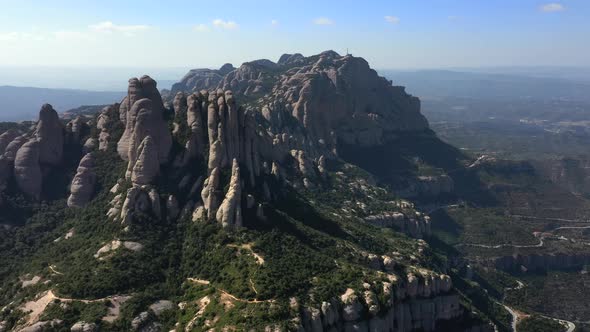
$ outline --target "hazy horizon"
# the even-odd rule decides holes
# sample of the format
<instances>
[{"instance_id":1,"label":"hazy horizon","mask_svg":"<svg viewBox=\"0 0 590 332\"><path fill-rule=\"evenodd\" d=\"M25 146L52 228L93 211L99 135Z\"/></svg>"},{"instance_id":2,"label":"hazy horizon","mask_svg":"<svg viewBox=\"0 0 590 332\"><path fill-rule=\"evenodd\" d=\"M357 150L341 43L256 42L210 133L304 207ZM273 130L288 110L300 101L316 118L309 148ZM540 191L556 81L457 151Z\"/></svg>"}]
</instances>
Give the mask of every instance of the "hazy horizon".
<instances>
[{"instance_id":1,"label":"hazy horizon","mask_svg":"<svg viewBox=\"0 0 590 332\"><path fill-rule=\"evenodd\" d=\"M223 64L212 66L158 67L108 66L0 66L0 86L28 87L52 89L65 89L99 91L125 91L127 87L127 80L132 77L136 77L146 74L157 80L159 89L169 89L173 83L178 82L189 70L199 68L217 69ZM373 68L382 76L388 72L450 71L457 72L506 75L527 77L550 78L586 82L590 81L590 67L564 66L515 66L509 67L485 66L477 67L457 67ZM234 62L233 66L241 65Z\"/></svg>"}]
</instances>

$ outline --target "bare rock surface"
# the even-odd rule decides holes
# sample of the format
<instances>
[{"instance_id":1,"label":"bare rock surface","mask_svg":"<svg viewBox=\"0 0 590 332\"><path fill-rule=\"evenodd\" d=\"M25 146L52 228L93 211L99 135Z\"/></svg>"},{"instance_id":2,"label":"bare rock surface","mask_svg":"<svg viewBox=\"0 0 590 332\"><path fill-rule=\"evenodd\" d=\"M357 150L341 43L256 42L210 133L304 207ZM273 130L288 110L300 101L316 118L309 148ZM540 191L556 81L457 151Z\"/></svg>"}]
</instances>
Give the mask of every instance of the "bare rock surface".
<instances>
[{"instance_id":1,"label":"bare rock surface","mask_svg":"<svg viewBox=\"0 0 590 332\"><path fill-rule=\"evenodd\" d=\"M39 199L42 188L42 175L40 165L39 165L41 153L41 145L37 139L33 138L19 148L14 161L14 174L17 184L21 191L35 199Z\"/></svg>"},{"instance_id":2,"label":"bare rock surface","mask_svg":"<svg viewBox=\"0 0 590 332\"><path fill-rule=\"evenodd\" d=\"M242 226L241 194L242 194L240 175L240 168L236 159L234 159L232 166L232 174L228 191L216 214L217 221L222 224L223 227L233 226L238 227Z\"/></svg>"},{"instance_id":3,"label":"bare rock surface","mask_svg":"<svg viewBox=\"0 0 590 332\"><path fill-rule=\"evenodd\" d=\"M172 143L172 138L164 117L165 110L161 96L156 87L156 82L148 76L144 76L139 79L133 78L129 80L128 95L121 103L119 111L121 120L124 120L125 126L125 130L118 144L118 150L119 154L123 159L134 163L137 155L136 150L145 137L149 135L153 137L158 148L158 154L160 163L164 163L168 161L168 156Z\"/></svg>"},{"instance_id":4,"label":"bare rock surface","mask_svg":"<svg viewBox=\"0 0 590 332\"><path fill-rule=\"evenodd\" d=\"M42 106L39 115L39 120L36 127L35 136L39 143L39 148L40 152L39 157L39 162L52 165L56 165L62 163L64 139L64 129L56 111L55 111L51 105L47 104Z\"/></svg>"},{"instance_id":5,"label":"bare rock surface","mask_svg":"<svg viewBox=\"0 0 590 332\"><path fill-rule=\"evenodd\" d=\"M90 200L94 192L96 180L96 175L94 171L95 161L94 157L92 153L87 153L81 160L77 169L77 172L72 182L70 189L70 195L67 202L69 207L84 207Z\"/></svg>"},{"instance_id":6,"label":"bare rock surface","mask_svg":"<svg viewBox=\"0 0 590 332\"><path fill-rule=\"evenodd\" d=\"M146 136L137 149L138 156L133 166L131 176L131 180L134 184L143 185L151 183L159 173L160 165L158 155L158 148L154 140L151 136Z\"/></svg>"}]
</instances>

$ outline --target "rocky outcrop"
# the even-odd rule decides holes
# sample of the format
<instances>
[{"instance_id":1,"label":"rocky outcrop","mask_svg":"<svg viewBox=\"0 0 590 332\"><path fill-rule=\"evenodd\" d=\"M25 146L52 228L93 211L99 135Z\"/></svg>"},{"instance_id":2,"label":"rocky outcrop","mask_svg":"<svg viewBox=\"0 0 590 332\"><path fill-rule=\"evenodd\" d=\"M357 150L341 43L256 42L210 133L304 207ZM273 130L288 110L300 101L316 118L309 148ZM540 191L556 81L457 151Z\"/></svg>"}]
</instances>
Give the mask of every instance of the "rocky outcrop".
<instances>
[{"instance_id":1,"label":"rocky outcrop","mask_svg":"<svg viewBox=\"0 0 590 332\"><path fill-rule=\"evenodd\" d=\"M137 242L129 241L113 240L102 247L97 251L94 257L100 260L103 260L110 257L114 251L119 250L117 249L123 248L130 251L137 252L143 250L143 245Z\"/></svg>"},{"instance_id":2,"label":"rocky outcrop","mask_svg":"<svg viewBox=\"0 0 590 332\"><path fill-rule=\"evenodd\" d=\"M90 200L94 193L96 180L96 176L94 170L95 159L92 153L88 153L81 160L77 169L77 172L72 182L70 189L70 195L67 201L67 205L70 207L84 207Z\"/></svg>"},{"instance_id":3,"label":"rocky outcrop","mask_svg":"<svg viewBox=\"0 0 590 332\"><path fill-rule=\"evenodd\" d=\"M431 233L430 218L416 211L413 215L406 215L403 213L394 211L392 212L386 212L376 215L372 215L364 218L365 221L379 227L394 228L412 237L420 239L429 237Z\"/></svg>"},{"instance_id":4,"label":"rocky outcrop","mask_svg":"<svg viewBox=\"0 0 590 332\"><path fill-rule=\"evenodd\" d=\"M159 162L163 163L167 162L170 149L172 145L172 138L166 122L163 117L165 109L160 94L156 87L156 82L148 76L143 76L141 79L133 78L129 80L128 96L122 102L119 110L120 118L125 120L125 130L118 144L118 151L120 156L125 160L130 162L130 171L135 163L138 154L137 149L146 136L151 135L157 147ZM128 172L128 176L132 175Z\"/></svg>"},{"instance_id":5,"label":"rocky outcrop","mask_svg":"<svg viewBox=\"0 0 590 332\"><path fill-rule=\"evenodd\" d=\"M0 135L0 156L2 156L5 152L8 145L15 139L20 135L19 131L15 129L10 129Z\"/></svg>"},{"instance_id":6,"label":"rocky outcrop","mask_svg":"<svg viewBox=\"0 0 590 332\"><path fill-rule=\"evenodd\" d=\"M81 116L77 116L77 117L69 122L66 126L67 140L72 144L79 144L84 134L87 132L88 128L87 124Z\"/></svg>"},{"instance_id":7,"label":"rocky outcrop","mask_svg":"<svg viewBox=\"0 0 590 332\"><path fill-rule=\"evenodd\" d=\"M28 139L28 135L24 134L24 135L17 136L16 138L9 143L7 145L2 156L2 158L10 162L14 162L17 152L20 148L22 145L26 143Z\"/></svg>"},{"instance_id":8,"label":"rocky outcrop","mask_svg":"<svg viewBox=\"0 0 590 332\"><path fill-rule=\"evenodd\" d=\"M44 164L57 165L62 163L64 139L64 131L63 126L56 112L51 105L47 104L42 106L39 115L39 119L34 134L38 141L40 154L39 155L39 162Z\"/></svg>"},{"instance_id":9,"label":"rocky outcrop","mask_svg":"<svg viewBox=\"0 0 590 332\"><path fill-rule=\"evenodd\" d=\"M234 226L235 227L242 227L241 195L242 191L241 187L240 172L240 168L236 159L233 159L232 168L232 174L228 191L216 214L216 220L224 227Z\"/></svg>"},{"instance_id":10,"label":"rocky outcrop","mask_svg":"<svg viewBox=\"0 0 590 332\"><path fill-rule=\"evenodd\" d=\"M138 156L131 170L131 180L134 184L141 185L150 184L155 178L159 174L160 166L158 155L158 148L154 140L151 136L146 136L138 147L137 152ZM131 167L131 162L129 164Z\"/></svg>"},{"instance_id":11,"label":"rocky outcrop","mask_svg":"<svg viewBox=\"0 0 590 332\"><path fill-rule=\"evenodd\" d=\"M428 271L421 271L417 276L413 274L409 275L403 280L394 275L388 274L389 281L384 281L379 284L372 284L365 283L362 290L347 289L339 298L328 302L324 301L319 308L305 308L300 318L301 329L305 331L412 331L416 330L427 331L437 331L437 323L461 317L464 313L459 301L459 296L450 292L452 285L449 277L445 275L438 275ZM376 287L382 288L378 292L383 294L384 303L378 300Z\"/></svg>"},{"instance_id":12,"label":"rocky outcrop","mask_svg":"<svg viewBox=\"0 0 590 332\"><path fill-rule=\"evenodd\" d=\"M207 213L207 217L210 221L215 218L220 202L223 193L220 189L220 172L219 168L214 168L211 172L210 176L205 180L201 196L203 203L203 207Z\"/></svg>"},{"instance_id":13,"label":"rocky outcrop","mask_svg":"<svg viewBox=\"0 0 590 332\"><path fill-rule=\"evenodd\" d=\"M280 65L295 65L302 64L305 62L305 58L302 54L298 53L294 53L296 54L283 54L279 59L277 63Z\"/></svg>"},{"instance_id":14,"label":"rocky outcrop","mask_svg":"<svg viewBox=\"0 0 590 332\"><path fill-rule=\"evenodd\" d=\"M272 64L267 61L246 63L225 77L219 87L232 90L236 93L248 96L263 92L268 93L273 103L262 106L267 108L268 119L278 119L287 115L296 119L307 131L309 140L315 144L322 145L331 150L339 143L366 146L378 145L397 133L408 131L421 131L428 128L428 123L420 113L420 103L418 99L407 94L403 87L392 86L391 82L377 75L364 59L351 56L341 56L331 50L305 59L298 55L282 57L279 64ZM267 82L277 68L284 68L284 75L270 87Z\"/></svg>"},{"instance_id":15,"label":"rocky outcrop","mask_svg":"<svg viewBox=\"0 0 590 332\"><path fill-rule=\"evenodd\" d=\"M187 110L187 98L185 94L180 91L176 93L176 94L173 101L173 106L175 114L184 114Z\"/></svg>"},{"instance_id":16,"label":"rocky outcrop","mask_svg":"<svg viewBox=\"0 0 590 332\"><path fill-rule=\"evenodd\" d=\"M89 137L84 143L83 148L84 149L82 149L84 153L89 153L96 150L98 143L97 139L93 138L94 137Z\"/></svg>"},{"instance_id":17,"label":"rocky outcrop","mask_svg":"<svg viewBox=\"0 0 590 332\"><path fill-rule=\"evenodd\" d=\"M113 126L114 122L119 120L118 117L118 112L119 104L115 104L106 107L102 109L97 119L96 127L99 131L98 140L98 149L101 151L107 151L108 147L111 140L110 128Z\"/></svg>"},{"instance_id":18,"label":"rocky outcrop","mask_svg":"<svg viewBox=\"0 0 590 332\"><path fill-rule=\"evenodd\" d=\"M42 175L40 165L39 165L41 153L41 143L35 138L33 138L19 148L14 161L14 174L16 182L20 190L29 196L35 199L39 199L41 194L42 186Z\"/></svg>"},{"instance_id":19,"label":"rocky outcrop","mask_svg":"<svg viewBox=\"0 0 590 332\"><path fill-rule=\"evenodd\" d=\"M151 200L148 191L144 188L138 186L134 186L127 191L124 202L118 211L120 211L120 219L122 223L127 225L131 224L135 217L136 213L147 213L153 210ZM114 200L111 202L113 207L116 208L119 206L122 199L122 195L118 200Z\"/></svg>"},{"instance_id":20,"label":"rocky outcrop","mask_svg":"<svg viewBox=\"0 0 590 332\"><path fill-rule=\"evenodd\" d=\"M195 69L191 70L183 77L181 81L173 85L170 92L174 95L178 92L198 92L202 90L209 90L217 87L222 80L224 76L236 69L230 64L224 64L219 70L207 69Z\"/></svg>"},{"instance_id":21,"label":"rocky outcrop","mask_svg":"<svg viewBox=\"0 0 590 332\"><path fill-rule=\"evenodd\" d=\"M39 321L32 325L18 330L18 332L36 332L51 331L56 330L63 325L63 321L58 319L52 319L54 320L46 321Z\"/></svg>"},{"instance_id":22,"label":"rocky outcrop","mask_svg":"<svg viewBox=\"0 0 590 332\"><path fill-rule=\"evenodd\" d=\"M200 94L194 93L187 97L187 124L190 129L190 137L185 147L186 151L184 156L183 165L187 164L196 157L204 158L205 142L207 135L204 125L205 114L203 114L202 107L204 96Z\"/></svg>"},{"instance_id":23,"label":"rocky outcrop","mask_svg":"<svg viewBox=\"0 0 590 332\"><path fill-rule=\"evenodd\" d=\"M94 323L90 323L82 321L76 323L72 326L70 331L73 332L94 332L98 330L98 326Z\"/></svg>"}]
</instances>

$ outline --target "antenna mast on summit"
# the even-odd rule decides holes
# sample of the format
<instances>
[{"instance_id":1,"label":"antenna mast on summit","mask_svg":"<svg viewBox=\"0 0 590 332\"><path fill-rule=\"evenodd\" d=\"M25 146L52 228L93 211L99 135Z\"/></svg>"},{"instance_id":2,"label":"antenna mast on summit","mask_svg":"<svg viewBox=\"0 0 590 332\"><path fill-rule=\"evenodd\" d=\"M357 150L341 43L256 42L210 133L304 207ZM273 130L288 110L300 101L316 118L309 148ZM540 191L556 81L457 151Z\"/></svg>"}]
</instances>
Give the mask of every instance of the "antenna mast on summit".
<instances>
[{"instance_id":1,"label":"antenna mast on summit","mask_svg":"<svg viewBox=\"0 0 590 332\"><path fill-rule=\"evenodd\" d=\"M347 56L350 55L348 48L346 50L346 54Z\"/></svg>"}]
</instances>

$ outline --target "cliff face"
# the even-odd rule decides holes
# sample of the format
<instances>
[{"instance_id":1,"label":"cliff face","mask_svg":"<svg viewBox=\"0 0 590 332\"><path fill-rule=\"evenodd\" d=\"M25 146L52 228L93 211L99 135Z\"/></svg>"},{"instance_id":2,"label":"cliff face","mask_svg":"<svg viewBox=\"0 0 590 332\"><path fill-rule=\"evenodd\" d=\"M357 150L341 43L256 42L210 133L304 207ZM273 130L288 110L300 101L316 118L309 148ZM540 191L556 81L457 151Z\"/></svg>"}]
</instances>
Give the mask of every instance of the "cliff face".
<instances>
[{"instance_id":1,"label":"cliff face","mask_svg":"<svg viewBox=\"0 0 590 332\"><path fill-rule=\"evenodd\" d=\"M174 84L171 89L171 93L174 97L177 92L197 92L203 90L207 90L217 86L222 81L224 76L235 69L232 64L225 64L219 70L207 69L193 69L182 78L180 82Z\"/></svg>"},{"instance_id":2,"label":"cliff face","mask_svg":"<svg viewBox=\"0 0 590 332\"><path fill-rule=\"evenodd\" d=\"M407 131L421 131L428 128L428 123L420 113L420 102L418 98L408 95L403 87L394 86L387 80L376 73L364 59L351 56L341 56L331 50L315 56L305 57L299 54L282 56L277 64L267 59L248 62L227 74L219 84L199 85L191 84L182 86L182 90L188 92L200 89L213 89L232 90L235 95L258 100L258 104L262 106L262 114L275 132L298 130L289 122L292 117L305 129L312 144L334 149L339 141L349 144L378 145L397 133Z\"/></svg>"},{"instance_id":3,"label":"cliff face","mask_svg":"<svg viewBox=\"0 0 590 332\"><path fill-rule=\"evenodd\" d=\"M41 198L44 170L52 168L59 168L63 161L63 154L65 135L64 127L56 112L51 105L46 104L41 107L38 123L25 134L11 129L0 136L0 193L4 188L8 180L14 176L17 187L26 195L37 200Z\"/></svg>"}]
</instances>

